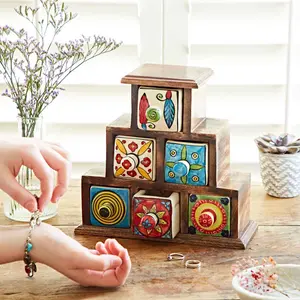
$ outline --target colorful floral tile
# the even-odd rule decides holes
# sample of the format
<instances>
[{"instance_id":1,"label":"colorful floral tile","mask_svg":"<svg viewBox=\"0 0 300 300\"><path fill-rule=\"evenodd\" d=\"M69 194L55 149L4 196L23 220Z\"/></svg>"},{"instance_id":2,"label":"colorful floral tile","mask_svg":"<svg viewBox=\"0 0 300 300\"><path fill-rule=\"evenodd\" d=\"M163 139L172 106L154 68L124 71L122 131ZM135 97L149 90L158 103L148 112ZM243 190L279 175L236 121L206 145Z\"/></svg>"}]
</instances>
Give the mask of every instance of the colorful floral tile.
<instances>
[{"instance_id":1,"label":"colorful floral tile","mask_svg":"<svg viewBox=\"0 0 300 300\"><path fill-rule=\"evenodd\" d=\"M181 131L182 127L182 89L163 89L147 87L139 87L138 99L139 99L137 110L137 120L138 128L149 131L153 130L158 131L168 131L177 132Z\"/></svg>"},{"instance_id":2,"label":"colorful floral tile","mask_svg":"<svg viewBox=\"0 0 300 300\"><path fill-rule=\"evenodd\" d=\"M198 186L203 186L207 185L208 180L207 175L207 166L208 148L207 144L203 144L172 141L167 141L165 149L165 182Z\"/></svg>"},{"instance_id":3,"label":"colorful floral tile","mask_svg":"<svg viewBox=\"0 0 300 300\"><path fill-rule=\"evenodd\" d=\"M130 226L130 194L129 189L125 188L108 187L100 186L92 186L90 189L90 219L91 225L106 227L129 228Z\"/></svg>"},{"instance_id":4,"label":"colorful floral tile","mask_svg":"<svg viewBox=\"0 0 300 300\"><path fill-rule=\"evenodd\" d=\"M188 224L189 226L188 231L190 234L207 235L211 235L225 237L230 237L231 219L231 201L229 197L201 195L189 194L189 217Z\"/></svg>"},{"instance_id":5,"label":"colorful floral tile","mask_svg":"<svg viewBox=\"0 0 300 300\"><path fill-rule=\"evenodd\" d=\"M155 140L153 139L135 137L127 136L117 136L115 139L114 162L113 166L114 170L114 175L115 177L135 179L153 181L155 180L155 176L156 160L155 162L156 153Z\"/></svg>"},{"instance_id":6,"label":"colorful floral tile","mask_svg":"<svg viewBox=\"0 0 300 300\"><path fill-rule=\"evenodd\" d=\"M133 196L133 230L134 234L142 237L149 238L164 238L171 239L175 237L179 231L180 222L179 203L179 194L174 192L168 197L163 197L146 195L143 189Z\"/></svg>"}]
</instances>

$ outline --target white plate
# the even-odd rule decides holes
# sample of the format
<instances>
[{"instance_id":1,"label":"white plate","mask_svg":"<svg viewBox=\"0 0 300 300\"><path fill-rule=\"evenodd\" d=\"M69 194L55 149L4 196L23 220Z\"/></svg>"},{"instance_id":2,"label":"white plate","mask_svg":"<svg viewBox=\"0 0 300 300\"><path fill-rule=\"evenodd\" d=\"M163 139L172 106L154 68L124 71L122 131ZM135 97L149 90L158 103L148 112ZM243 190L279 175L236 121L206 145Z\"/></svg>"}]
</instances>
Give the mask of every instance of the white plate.
<instances>
[{"instance_id":1,"label":"white plate","mask_svg":"<svg viewBox=\"0 0 300 300\"><path fill-rule=\"evenodd\" d=\"M239 296L241 300L253 300L290 299L300 299L300 265L288 264L276 265L276 272L279 276L278 283L278 288L290 297L285 296L281 293L273 289L269 288L270 292L266 292L262 295L249 291L240 286L239 279L237 275L233 277L232 283L233 287ZM243 276L248 277L251 281L251 270L258 270L261 266L250 268L245 270L240 273ZM267 287L266 285L262 284L261 287ZM295 289L298 288L299 290Z\"/></svg>"}]
</instances>

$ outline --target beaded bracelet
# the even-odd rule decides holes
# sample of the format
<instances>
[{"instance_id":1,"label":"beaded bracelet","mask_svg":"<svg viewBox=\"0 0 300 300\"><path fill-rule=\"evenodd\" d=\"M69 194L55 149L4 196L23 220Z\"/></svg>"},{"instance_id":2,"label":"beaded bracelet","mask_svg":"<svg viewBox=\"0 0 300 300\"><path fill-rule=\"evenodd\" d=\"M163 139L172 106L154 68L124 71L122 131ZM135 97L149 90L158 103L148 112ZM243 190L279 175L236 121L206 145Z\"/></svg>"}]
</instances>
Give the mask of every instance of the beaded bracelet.
<instances>
[{"instance_id":1,"label":"beaded bracelet","mask_svg":"<svg viewBox=\"0 0 300 300\"><path fill-rule=\"evenodd\" d=\"M33 229L34 229L37 224L38 227L41 223L40 217L40 213L37 209L32 215L29 223L30 227L28 236L26 240L25 249L24 259L25 267L25 272L27 273L28 277L33 277L34 273L37 272L37 268L35 263L36 262L32 261L30 254L29 254L33 247L31 239Z\"/></svg>"}]
</instances>

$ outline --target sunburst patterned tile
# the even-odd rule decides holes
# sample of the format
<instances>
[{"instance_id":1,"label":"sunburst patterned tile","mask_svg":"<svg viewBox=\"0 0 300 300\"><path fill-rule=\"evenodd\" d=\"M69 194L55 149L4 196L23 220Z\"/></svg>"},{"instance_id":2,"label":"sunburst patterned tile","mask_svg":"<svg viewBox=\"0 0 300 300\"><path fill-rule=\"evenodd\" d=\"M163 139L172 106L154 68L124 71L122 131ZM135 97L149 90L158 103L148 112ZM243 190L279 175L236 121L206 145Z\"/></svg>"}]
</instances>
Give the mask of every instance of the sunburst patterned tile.
<instances>
[{"instance_id":1,"label":"sunburst patterned tile","mask_svg":"<svg viewBox=\"0 0 300 300\"><path fill-rule=\"evenodd\" d=\"M134 234L147 238L168 238L170 239L175 237L179 231L180 217L179 210L179 194L174 192L167 197L147 195L145 190L142 190L133 196L133 230Z\"/></svg>"},{"instance_id":2,"label":"sunburst patterned tile","mask_svg":"<svg viewBox=\"0 0 300 300\"><path fill-rule=\"evenodd\" d=\"M114 176L121 178L155 181L156 161L155 162L156 154L156 149L155 145L156 141L153 139L135 137L127 136L116 136L115 140L114 157L114 162L113 166L114 170Z\"/></svg>"}]
</instances>

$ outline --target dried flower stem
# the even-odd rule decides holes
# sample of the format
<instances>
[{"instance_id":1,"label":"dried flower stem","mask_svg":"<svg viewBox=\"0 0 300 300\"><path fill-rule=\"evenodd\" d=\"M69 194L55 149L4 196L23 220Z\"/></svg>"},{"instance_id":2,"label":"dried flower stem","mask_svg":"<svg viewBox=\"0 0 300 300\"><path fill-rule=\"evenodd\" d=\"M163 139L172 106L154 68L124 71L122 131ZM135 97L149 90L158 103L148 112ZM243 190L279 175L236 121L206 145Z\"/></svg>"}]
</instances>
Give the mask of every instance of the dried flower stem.
<instances>
[{"instance_id":1,"label":"dried flower stem","mask_svg":"<svg viewBox=\"0 0 300 300\"><path fill-rule=\"evenodd\" d=\"M57 98L60 90L64 90L60 86L69 75L83 64L100 55L114 50L119 47L122 43L116 43L114 40L95 35L92 37L87 37L83 36L76 40L63 43L54 42L65 25L72 21L78 15L68 11L67 6L63 3L60 4L58 0L40 0L41 8L32 8L28 6L21 6L15 10L17 14L29 21L36 31L41 41L31 36L23 29L17 30L9 26L0 27L0 72L3 76L8 88L2 95L11 98L16 105L19 112L19 116L23 118L38 118L49 104ZM23 129L24 136L30 136L34 133L34 123L31 128ZM39 10L46 16L36 23L37 14ZM50 41L48 44L45 38L49 36Z\"/></svg>"}]
</instances>

